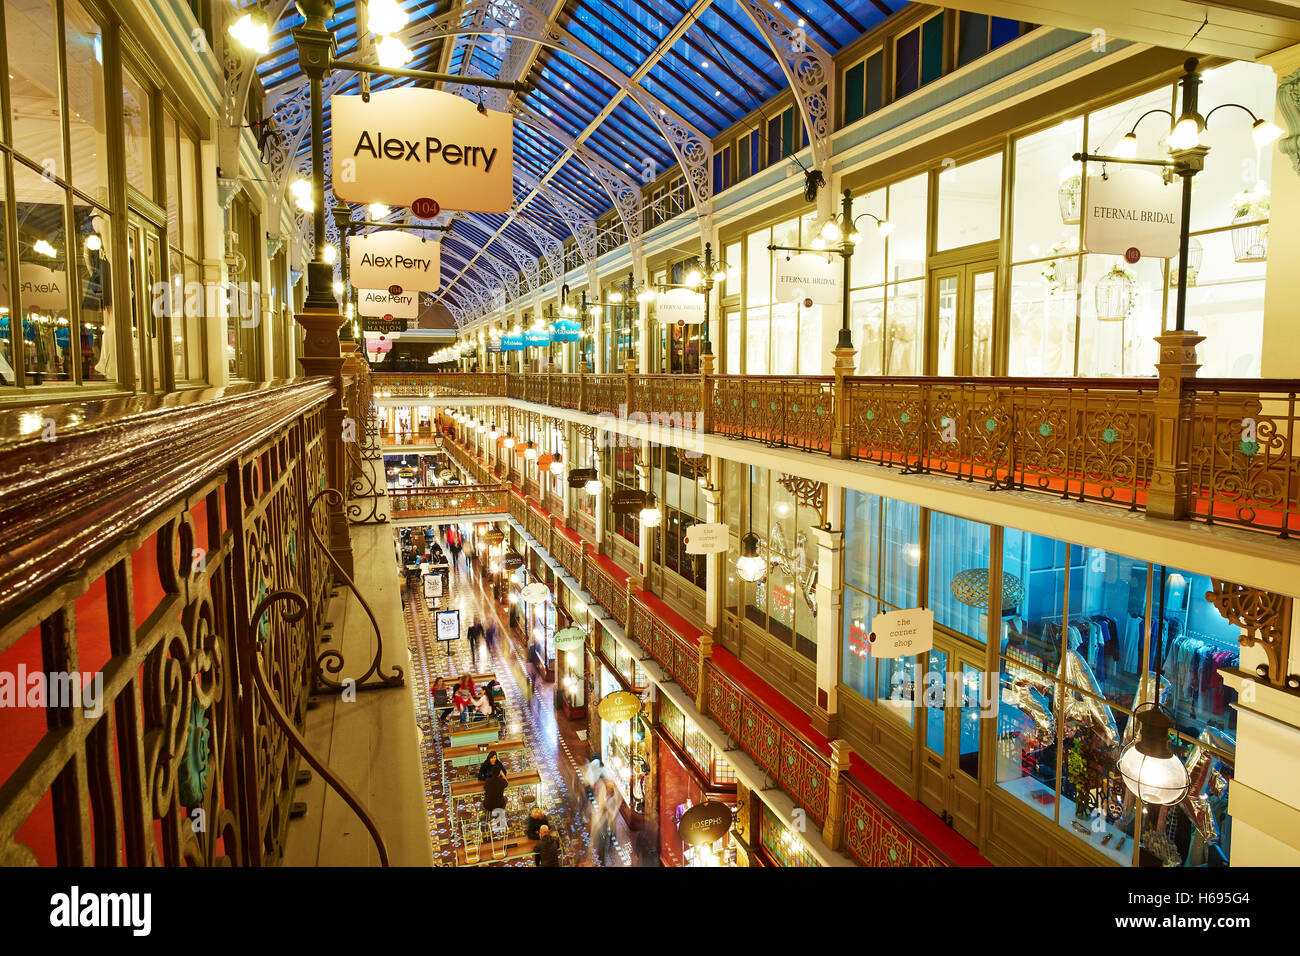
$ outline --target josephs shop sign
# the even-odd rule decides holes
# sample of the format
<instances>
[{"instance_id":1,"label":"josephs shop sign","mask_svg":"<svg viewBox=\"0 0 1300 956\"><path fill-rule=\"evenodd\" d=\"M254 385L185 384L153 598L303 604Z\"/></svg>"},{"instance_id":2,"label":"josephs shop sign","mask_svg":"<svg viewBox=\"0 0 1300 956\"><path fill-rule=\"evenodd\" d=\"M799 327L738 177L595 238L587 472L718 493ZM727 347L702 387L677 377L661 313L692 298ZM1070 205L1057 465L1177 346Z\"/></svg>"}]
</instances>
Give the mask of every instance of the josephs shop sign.
<instances>
[{"instance_id":1,"label":"josephs shop sign","mask_svg":"<svg viewBox=\"0 0 1300 956\"><path fill-rule=\"evenodd\" d=\"M412 206L418 199L432 199L442 209L505 214L513 203L513 127L511 114L488 110L481 113L474 102L447 92L421 88L402 88L373 92L367 103L358 95L336 95L331 98L333 187L337 197L352 202Z\"/></svg>"}]
</instances>

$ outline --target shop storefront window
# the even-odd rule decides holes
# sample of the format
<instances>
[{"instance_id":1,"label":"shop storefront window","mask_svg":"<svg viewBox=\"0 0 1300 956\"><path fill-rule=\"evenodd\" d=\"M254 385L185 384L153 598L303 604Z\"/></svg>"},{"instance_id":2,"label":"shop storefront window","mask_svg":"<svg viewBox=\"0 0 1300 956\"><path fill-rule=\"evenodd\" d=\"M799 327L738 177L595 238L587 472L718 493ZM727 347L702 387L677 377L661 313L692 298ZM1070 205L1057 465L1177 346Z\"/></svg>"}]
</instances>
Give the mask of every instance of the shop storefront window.
<instances>
[{"instance_id":1,"label":"shop storefront window","mask_svg":"<svg viewBox=\"0 0 1300 956\"><path fill-rule=\"evenodd\" d=\"M745 241L744 322L742 334L745 344L744 374L821 374L823 363L823 306L807 307L799 303L775 301L773 288L773 256L787 256L791 253L769 251L769 245L789 247L807 246L816 235L814 215L802 219L794 219L749 233Z\"/></svg>"},{"instance_id":2,"label":"shop storefront window","mask_svg":"<svg viewBox=\"0 0 1300 956\"><path fill-rule=\"evenodd\" d=\"M701 846L690 846L678 838L678 826L682 818L691 807L710 801L725 803L734 810L736 797L733 792L715 792L705 787L697 774L679 752L664 739L658 741L659 812L661 862L666 866L735 866L735 848L729 832L713 843Z\"/></svg>"},{"instance_id":3,"label":"shop storefront window","mask_svg":"<svg viewBox=\"0 0 1300 956\"><path fill-rule=\"evenodd\" d=\"M812 530L819 520L816 510L798 502L767 469L751 468L752 499L746 496L746 504L752 502L747 528L759 537L768 560L768 573L763 580L745 587L745 616L783 643L810 659L816 660L815 573L817 561L817 542ZM729 560L728 577L734 576L734 557Z\"/></svg>"},{"instance_id":4,"label":"shop storefront window","mask_svg":"<svg viewBox=\"0 0 1300 956\"><path fill-rule=\"evenodd\" d=\"M706 460L700 457L690 458L683 452L669 446L663 446L662 453L663 468L656 467L652 474L652 482L663 503L664 549L662 559L665 566L699 588L705 588L706 568L705 556L688 554L685 543L686 533L691 525L705 521L705 497L700 493L696 473Z\"/></svg>"},{"instance_id":5,"label":"shop storefront window","mask_svg":"<svg viewBox=\"0 0 1300 956\"><path fill-rule=\"evenodd\" d=\"M841 681L868 700L877 700L876 687L881 687L881 699L889 701L896 689L900 696L906 691L893 661L876 661L871 655L870 631L872 618L881 612L918 606L918 582L921 553L918 506L856 491L847 491L846 495L844 619L841 660ZM893 707L910 724L910 710ZM883 671L877 676L877 662Z\"/></svg>"},{"instance_id":6,"label":"shop storefront window","mask_svg":"<svg viewBox=\"0 0 1300 956\"><path fill-rule=\"evenodd\" d=\"M889 221L895 228L888 237L882 237L869 216L858 223L860 240L851 259L851 326L858 351L858 373L865 375L915 375L923 373L927 236L928 174L922 174L871 192L855 202L854 211L859 217L866 213Z\"/></svg>"},{"instance_id":7,"label":"shop storefront window","mask_svg":"<svg viewBox=\"0 0 1300 956\"><path fill-rule=\"evenodd\" d=\"M998 239L1000 234L1002 170L1002 156L1001 152L972 162L946 168L938 175L938 208L936 252Z\"/></svg>"},{"instance_id":8,"label":"shop storefront window","mask_svg":"<svg viewBox=\"0 0 1300 956\"><path fill-rule=\"evenodd\" d=\"M1004 607L996 775L999 786L1119 864L1159 864L1169 858L1186 865L1226 865L1229 852L1230 820L1226 814L1226 794L1235 746L1234 696L1217 671L1238 664L1237 631L1203 596L1212 586L1206 577L1005 528L1003 569L1017 579L1020 599ZM1120 751L1135 731L1133 715L1139 705L1155 698L1157 660L1163 651L1160 703L1175 717L1175 750L1189 767L1194 793L1178 807L1140 811L1115 768ZM1134 848L1136 820L1145 820L1140 843Z\"/></svg>"},{"instance_id":9,"label":"shop storefront window","mask_svg":"<svg viewBox=\"0 0 1300 956\"><path fill-rule=\"evenodd\" d=\"M988 525L933 511L930 516L929 541L929 579L930 605L934 610L936 624L983 643L985 639L987 616L984 610L961 597L968 592L962 587L966 577L959 579L955 588L952 582L965 572L989 572L990 529Z\"/></svg>"},{"instance_id":10,"label":"shop storefront window","mask_svg":"<svg viewBox=\"0 0 1300 956\"><path fill-rule=\"evenodd\" d=\"M1177 110L1176 88L1167 86L1016 139L1013 170L1009 374L1036 376L1126 376L1148 374L1157 357L1154 339L1176 306L1177 260L1144 259L1130 265L1117 257L1083 255L1081 213L1087 186L1082 165L1070 159L1086 145L1092 153L1113 154L1121 139L1148 109ZM1203 171L1194 178L1189 261L1188 322L1208 339L1197 349L1203 375L1245 377L1259 375L1272 149L1256 150L1244 124L1234 124L1225 111L1205 130L1201 141L1212 148ZM1270 68L1236 61L1204 73L1200 104L1242 103L1264 120L1274 116L1275 78ZM1165 157L1168 122L1157 113L1136 127L1139 158Z\"/></svg>"}]
</instances>

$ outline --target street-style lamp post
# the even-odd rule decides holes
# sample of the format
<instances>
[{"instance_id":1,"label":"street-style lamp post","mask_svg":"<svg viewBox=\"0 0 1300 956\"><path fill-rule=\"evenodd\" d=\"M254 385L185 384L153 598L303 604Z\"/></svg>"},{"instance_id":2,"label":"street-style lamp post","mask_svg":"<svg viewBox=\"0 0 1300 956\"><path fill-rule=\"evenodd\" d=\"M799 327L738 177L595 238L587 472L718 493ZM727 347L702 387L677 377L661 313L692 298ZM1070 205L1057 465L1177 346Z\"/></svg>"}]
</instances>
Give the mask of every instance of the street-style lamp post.
<instances>
[{"instance_id":1,"label":"street-style lamp post","mask_svg":"<svg viewBox=\"0 0 1300 956\"><path fill-rule=\"evenodd\" d=\"M306 22L292 31L298 51L300 67L309 78L311 121L311 176L314 250L313 257L307 268L307 290L304 307L312 311L333 311L339 306L332 293L332 267L323 260L325 239L324 172L323 79L330 68L336 48L334 37L326 22L334 15L335 0L296 0L296 8Z\"/></svg>"}]
</instances>

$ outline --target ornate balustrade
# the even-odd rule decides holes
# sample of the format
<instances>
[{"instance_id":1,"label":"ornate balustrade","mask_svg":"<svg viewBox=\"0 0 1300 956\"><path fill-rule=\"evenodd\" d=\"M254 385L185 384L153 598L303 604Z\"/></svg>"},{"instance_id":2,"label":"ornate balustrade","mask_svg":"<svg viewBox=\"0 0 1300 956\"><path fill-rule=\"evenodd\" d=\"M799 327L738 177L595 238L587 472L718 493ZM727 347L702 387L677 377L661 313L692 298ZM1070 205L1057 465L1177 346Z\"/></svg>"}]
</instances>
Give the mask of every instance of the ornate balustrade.
<instances>
[{"instance_id":1,"label":"ornate balustrade","mask_svg":"<svg viewBox=\"0 0 1300 956\"><path fill-rule=\"evenodd\" d=\"M1300 437L1300 382L1293 380L1231 380L1195 379L1186 382L1183 389L1189 421L1188 477L1191 517L1208 522L1247 526L1269 530L1286 538L1300 531L1300 464L1297 460L1297 441Z\"/></svg>"},{"instance_id":2,"label":"ornate balustrade","mask_svg":"<svg viewBox=\"0 0 1300 956\"><path fill-rule=\"evenodd\" d=\"M5 710L6 749L0 756L0 863L57 865L271 865L282 859L300 756L314 766L360 815L387 860L377 831L352 794L308 750L302 737L310 692L342 690L346 661L318 644L331 585L347 579L330 550L329 529L343 498L329 486L328 408L336 399L336 380L306 377L288 383L104 400L38 409L36 420L45 424L0 442L0 672L42 674L49 692L38 706ZM382 674L378 656L357 684L400 685L402 672Z\"/></svg>"},{"instance_id":3,"label":"ornate balustrade","mask_svg":"<svg viewBox=\"0 0 1300 956\"><path fill-rule=\"evenodd\" d=\"M1064 497L1100 501L1137 509L1153 476L1156 379L1057 380L1049 382L1002 378L952 380L947 378L848 378L844 381L847 457L917 473L938 474L999 487L1054 492Z\"/></svg>"},{"instance_id":4,"label":"ornate balustrade","mask_svg":"<svg viewBox=\"0 0 1300 956\"><path fill-rule=\"evenodd\" d=\"M596 414L641 413L650 421L669 422L713 434L862 461L913 473L936 474L1002 489L1030 490L1139 510L1164 518L1182 518L1250 527L1285 536L1300 532L1300 472L1296 444L1300 380L1198 380L1187 371L1192 365L1166 372L1166 378L1059 379L817 376L577 375L553 373L463 376L480 390L500 386L508 397ZM384 391L386 376L376 376L376 388Z\"/></svg>"},{"instance_id":5,"label":"ornate balustrade","mask_svg":"<svg viewBox=\"0 0 1300 956\"><path fill-rule=\"evenodd\" d=\"M372 373L374 395L379 398L405 397L422 398L462 395L480 395L498 397L506 395L505 373L449 373L441 372L419 373L376 372Z\"/></svg>"},{"instance_id":6,"label":"ornate balustrade","mask_svg":"<svg viewBox=\"0 0 1300 956\"><path fill-rule=\"evenodd\" d=\"M502 514L506 512L507 487L502 484L478 484L474 485L457 485L416 489L394 489L389 492L391 503L390 518L432 517L458 515Z\"/></svg>"}]
</instances>

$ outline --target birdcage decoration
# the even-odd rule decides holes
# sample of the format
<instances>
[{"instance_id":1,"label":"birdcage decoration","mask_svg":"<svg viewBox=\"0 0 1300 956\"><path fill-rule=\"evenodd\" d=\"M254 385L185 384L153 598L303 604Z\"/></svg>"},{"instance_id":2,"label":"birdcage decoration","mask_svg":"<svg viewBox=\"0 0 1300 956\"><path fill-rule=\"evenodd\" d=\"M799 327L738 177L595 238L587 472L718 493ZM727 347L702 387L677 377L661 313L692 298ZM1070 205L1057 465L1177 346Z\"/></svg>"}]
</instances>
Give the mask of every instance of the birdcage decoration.
<instances>
[{"instance_id":1,"label":"birdcage decoration","mask_svg":"<svg viewBox=\"0 0 1300 956\"><path fill-rule=\"evenodd\" d=\"M1054 295L1072 293L1077 283L1078 259L1078 244L1076 238L1070 237L1059 241L1049 248L1048 254L1057 257L1045 261L1040 268L1040 272L1047 284L1050 293Z\"/></svg>"},{"instance_id":2,"label":"birdcage decoration","mask_svg":"<svg viewBox=\"0 0 1300 956\"><path fill-rule=\"evenodd\" d=\"M1269 225L1267 221L1270 211L1270 197L1267 190L1258 188L1238 193L1232 200L1234 228L1231 233L1235 262L1242 263L1263 261L1267 258Z\"/></svg>"},{"instance_id":3,"label":"birdcage decoration","mask_svg":"<svg viewBox=\"0 0 1300 956\"><path fill-rule=\"evenodd\" d=\"M956 574L950 584L951 594L960 602L977 609L987 611L989 606L990 584L990 572L988 568L972 568ZM1003 571L1002 578L1001 608L1003 616L1014 616L1025 595L1024 585L1018 577Z\"/></svg>"},{"instance_id":4,"label":"birdcage decoration","mask_svg":"<svg viewBox=\"0 0 1300 956\"><path fill-rule=\"evenodd\" d=\"M1195 237L1191 237L1189 241L1187 263L1187 285L1191 287L1196 285L1199 270L1203 262L1204 250L1203 244ZM1169 281L1171 285L1176 285L1178 275L1179 261L1177 256L1170 261Z\"/></svg>"},{"instance_id":5,"label":"birdcage decoration","mask_svg":"<svg viewBox=\"0 0 1300 956\"><path fill-rule=\"evenodd\" d=\"M1080 222L1081 212L1082 175L1078 172L1064 174L1058 186L1058 202L1063 225L1076 225Z\"/></svg>"},{"instance_id":6,"label":"birdcage decoration","mask_svg":"<svg viewBox=\"0 0 1300 956\"><path fill-rule=\"evenodd\" d=\"M1103 322L1124 321L1129 315L1135 302L1136 294L1136 283L1131 272L1116 264L1096 282L1094 289L1095 307L1097 320Z\"/></svg>"}]
</instances>

